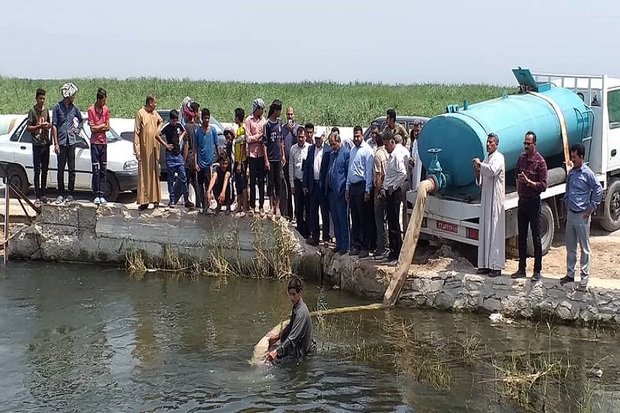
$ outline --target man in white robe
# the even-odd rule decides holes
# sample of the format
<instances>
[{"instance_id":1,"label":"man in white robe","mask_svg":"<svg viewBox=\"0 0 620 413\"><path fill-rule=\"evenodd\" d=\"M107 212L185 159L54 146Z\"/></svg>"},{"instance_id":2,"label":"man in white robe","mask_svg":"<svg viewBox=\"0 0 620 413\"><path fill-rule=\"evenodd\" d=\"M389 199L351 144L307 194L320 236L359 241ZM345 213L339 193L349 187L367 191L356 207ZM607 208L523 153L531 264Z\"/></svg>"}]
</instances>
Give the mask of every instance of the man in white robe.
<instances>
[{"instance_id":1,"label":"man in white robe","mask_svg":"<svg viewBox=\"0 0 620 413\"><path fill-rule=\"evenodd\" d=\"M504 206L505 192L505 162L503 154L497 151L499 140L496 134L492 133L488 135L486 146L488 154L482 162L479 158L473 158L474 170L476 177L476 182L481 188L480 216L479 225L478 274L487 274L492 277L501 276L501 270L505 268L505 210Z\"/></svg>"},{"instance_id":2,"label":"man in white robe","mask_svg":"<svg viewBox=\"0 0 620 413\"><path fill-rule=\"evenodd\" d=\"M411 156L409 162L409 167L411 170L411 182L410 187L412 191L417 191L417 188L422 177L422 170L423 166L419 156L418 145L418 138L424 124L423 121L415 120L412 128L410 132L411 138Z\"/></svg>"}]
</instances>

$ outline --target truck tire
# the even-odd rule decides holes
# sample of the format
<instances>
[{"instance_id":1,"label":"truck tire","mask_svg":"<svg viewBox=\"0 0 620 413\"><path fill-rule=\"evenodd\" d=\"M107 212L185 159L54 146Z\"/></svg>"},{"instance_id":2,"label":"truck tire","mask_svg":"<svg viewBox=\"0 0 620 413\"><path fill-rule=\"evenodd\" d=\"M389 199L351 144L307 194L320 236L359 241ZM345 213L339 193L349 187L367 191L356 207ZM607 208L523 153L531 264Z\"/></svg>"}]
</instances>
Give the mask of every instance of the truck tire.
<instances>
[{"instance_id":1,"label":"truck tire","mask_svg":"<svg viewBox=\"0 0 620 413\"><path fill-rule=\"evenodd\" d=\"M552 245L554 235L555 227L554 217L551 208L547 202L542 202L541 207L541 215L540 226L541 236L542 256L546 255L550 249ZM528 230L527 249L527 256L534 257L534 248L532 235L530 230Z\"/></svg>"},{"instance_id":2,"label":"truck tire","mask_svg":"<svg viewBox=\"0 0 620 413\"><path fill-rule=\"evenodd\" d=\"M9 182L19 189L22 193L26 194L30 186L28 180L25 170L19 165L12 164L8 168L7 173ZM12 196L16 196L16 195L12 193Z\"/></svg>"},{"instance_id":3,"label":"truck tire","mask_svg":"<svg viewBox=\"0 0 620 413\"><path fill-rule=\"evenodd\" d=\"M602 215L599 219L600 224L606 231L612 232L620 229L620 179L615 179L610 182L605 195L604 204Z\"/></svg>"}]
</instances>

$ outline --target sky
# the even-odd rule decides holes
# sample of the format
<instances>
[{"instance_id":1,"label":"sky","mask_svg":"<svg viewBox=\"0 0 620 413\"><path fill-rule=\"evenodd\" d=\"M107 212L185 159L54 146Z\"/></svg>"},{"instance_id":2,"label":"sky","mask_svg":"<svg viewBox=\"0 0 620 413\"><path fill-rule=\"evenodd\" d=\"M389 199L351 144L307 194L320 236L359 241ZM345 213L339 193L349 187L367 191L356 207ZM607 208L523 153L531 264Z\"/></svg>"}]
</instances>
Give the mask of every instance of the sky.
<instances>
[{"instance_id":1,"label":"sky","mask_svg":"<svg viewBox=\"0 0 620 413\"><path fill-rule=\"evenodd\" d=\"M71 7L51 6L57 2L31 0L4 2L0 16L0 76L61 79L76 77L101 77L116 78L147 77L257 82L297 82L301 81L374 82L389 84L438 83L479 83L509 85L515 84L511 69L520 66L539 72L620 75L620 6L617 0L578 1L574 0L450 0L314 1L276 0L261 2L242 0L186 2L125 0L66 2Z\"/></svg>"}]
</instances>

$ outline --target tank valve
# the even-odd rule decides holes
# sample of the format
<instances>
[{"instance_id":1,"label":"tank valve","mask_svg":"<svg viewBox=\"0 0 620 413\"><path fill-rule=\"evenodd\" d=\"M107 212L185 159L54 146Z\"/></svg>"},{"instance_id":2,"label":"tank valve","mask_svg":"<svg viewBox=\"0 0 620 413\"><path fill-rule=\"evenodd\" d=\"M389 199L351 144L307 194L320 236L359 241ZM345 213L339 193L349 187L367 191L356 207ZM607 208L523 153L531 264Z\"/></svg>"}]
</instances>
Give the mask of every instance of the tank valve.
<instances>
[{"instance_id":1,"label":"tank valve","mask_svg":"<svg viewBox=\"0 0 620 413\"><path fill-rule=\"evenodd\" d=\"M428 178L435 180L435 188L444 189L447 185L448 180L446 176L443 172L442 168L438 159L438 155L442 150L439 148L432 148L428 149L428 153L432 154L433 156L429 165L428 172Z\"/></svg>"}]
</instances>

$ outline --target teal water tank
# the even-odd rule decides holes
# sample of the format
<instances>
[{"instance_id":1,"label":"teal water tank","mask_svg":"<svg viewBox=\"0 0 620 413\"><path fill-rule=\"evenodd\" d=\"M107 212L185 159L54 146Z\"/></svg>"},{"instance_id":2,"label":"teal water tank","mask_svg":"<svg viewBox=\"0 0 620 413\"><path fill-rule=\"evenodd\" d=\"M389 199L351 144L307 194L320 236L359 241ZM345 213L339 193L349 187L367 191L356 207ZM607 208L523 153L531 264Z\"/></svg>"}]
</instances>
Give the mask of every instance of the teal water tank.
<instances>
[{"instance_id":1,"label":"teal water tank","mask_svg":"<svg viewBox=\"0 0 620 413\"><path fill-rule=\"evenodd\" d=\"M524 148L524 136L527 131L534 131L537 136L537 149L547 161L549 169L563 165L563 144L561 132L560 117L550 101L554 102L561 112L566 124L569 145L582 142L591 134L592 112L579 96L570 90L546 84L545 88L538 85L536 93L529 93L523 90L518 94L470 105L464 110L439 115L430 119L423 128L419 137L419 151L422 162L427 169L432 159L429 149L437 148L441 149L438 158L444 173L448 176L448 187L441 189L441 192L457 196L476 192L475 179L471 160L476 157L482 159L486 156L486 141L489 133L496 133L500 139L499 150L505 157L507 176L515 169L517 160ZM515 184L507 181L508 185Z\"/></svg>"}]
</instances>

